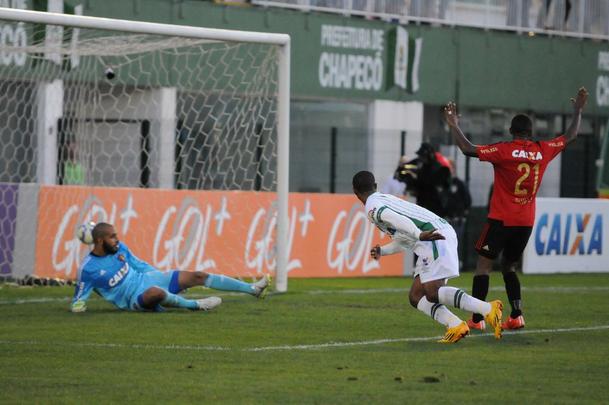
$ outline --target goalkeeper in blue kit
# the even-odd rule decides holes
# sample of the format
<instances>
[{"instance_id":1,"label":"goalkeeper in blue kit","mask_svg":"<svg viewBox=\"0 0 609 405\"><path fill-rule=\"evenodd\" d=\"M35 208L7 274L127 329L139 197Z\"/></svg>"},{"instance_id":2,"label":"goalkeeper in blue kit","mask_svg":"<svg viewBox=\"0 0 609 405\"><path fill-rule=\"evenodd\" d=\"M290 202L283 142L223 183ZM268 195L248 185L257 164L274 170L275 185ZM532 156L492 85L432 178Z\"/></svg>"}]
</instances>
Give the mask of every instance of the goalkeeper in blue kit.
<instances>
[{"instance_id":1,"label":"goalkeeper in blue kit","mask_svg":"<svg viewBox=\"0 0 609 405\"><path fill-rule=\"evenodd\" d=\"M113 225L106 223L99 223L92 229L94 248L85 258L81 266L71 307L71 312L85 312L86 302L93 291L122 310L162 311L164 307L176 307L208 311L221 304L220 297L208 297L203 299L191 300L178 295L179 292L194 286L204 286L218 290L242 292L262 299L270 282L267 276L254 283L248 283L222 275L211 274L199 271L194 272L173 270L175 271L162 272L136 257L124 243L120 242Z\"/></svg>"}]
</instances>

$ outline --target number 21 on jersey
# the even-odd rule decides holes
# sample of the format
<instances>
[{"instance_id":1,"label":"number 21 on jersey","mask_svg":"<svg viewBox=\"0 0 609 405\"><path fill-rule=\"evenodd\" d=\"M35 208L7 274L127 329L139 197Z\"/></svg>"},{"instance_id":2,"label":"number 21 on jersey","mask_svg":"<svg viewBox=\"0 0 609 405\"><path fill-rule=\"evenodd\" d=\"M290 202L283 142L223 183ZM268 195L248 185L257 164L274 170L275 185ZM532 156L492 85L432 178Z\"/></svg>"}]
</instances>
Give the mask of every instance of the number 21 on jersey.
<instances>
[{"instance_id":1,"label":"number 21 on jersey","mask_svg":"<svg viewBox=\"0 0 609 405\"><path fill-rule=\"evenodd\" d=\"M524 196L528 195L528 189L523 187L522 183L526 181L531 174L531 165L528 163L520 163L517 168L518 172L522 173L521 177L516 181L515 186L514 194L518 196ZM539 175L540 165L538 164L533 165L534 176L533 189L530 195L535 195L537 188L539 184Z\"/></svg>"}]
</instances>

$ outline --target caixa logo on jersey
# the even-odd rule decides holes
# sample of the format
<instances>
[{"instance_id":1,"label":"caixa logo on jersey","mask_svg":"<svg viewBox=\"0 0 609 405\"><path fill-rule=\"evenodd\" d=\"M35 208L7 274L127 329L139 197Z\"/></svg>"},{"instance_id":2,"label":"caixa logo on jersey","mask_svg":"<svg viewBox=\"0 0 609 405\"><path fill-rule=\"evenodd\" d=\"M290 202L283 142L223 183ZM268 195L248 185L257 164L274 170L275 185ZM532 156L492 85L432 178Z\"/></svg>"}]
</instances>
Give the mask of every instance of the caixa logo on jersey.
<instances>
[{"instance_id":1,"label":"caixa logo on jersey","mask_svg":"<svg viewBox=\"0 0 609 405\"><path fill-rule=\"evenodd\" d=\"M116 273L111 277L108 283L110 287L113 287L117 285L122 281L125 276L129 271L129 264L125 262L125 265Z\"/></svg>"},{"instance_id":2,"label":"caixa logo on jersey","mask_svg":"<svg viewBox=\"0 0 609 405\"><path fill-rule=\"evenodd\" d=\"M602 255L603 251L603 215L600 213L558 213L552 214L544 213L539 218L536 225L535 236L535 249L537 254L541 256L548 255L578 256L598 255Z\"/></svg>"}]
</instances>

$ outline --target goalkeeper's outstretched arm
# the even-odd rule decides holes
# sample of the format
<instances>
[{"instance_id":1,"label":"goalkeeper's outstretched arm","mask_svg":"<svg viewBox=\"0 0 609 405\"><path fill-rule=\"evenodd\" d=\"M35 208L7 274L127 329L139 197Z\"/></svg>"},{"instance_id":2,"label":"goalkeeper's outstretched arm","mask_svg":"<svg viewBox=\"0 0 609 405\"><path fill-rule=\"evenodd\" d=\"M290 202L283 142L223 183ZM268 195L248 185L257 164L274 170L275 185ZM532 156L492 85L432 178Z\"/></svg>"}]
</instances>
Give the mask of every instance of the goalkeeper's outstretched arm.
<instances>
[{"instance_id":1,"label":"goalkeeper's outstretched arm","mask_svg":"<svg viewBox=\"0 0 609 405\"><path fill-rule=\"evenodd\" d=\"M91 282L88 282L81 278L77 283L75 289L74 295L71 304L71 312L77 313L86 311L86 301L90 296L93 290L93 286Z\"/></svg>"}]
</instances>

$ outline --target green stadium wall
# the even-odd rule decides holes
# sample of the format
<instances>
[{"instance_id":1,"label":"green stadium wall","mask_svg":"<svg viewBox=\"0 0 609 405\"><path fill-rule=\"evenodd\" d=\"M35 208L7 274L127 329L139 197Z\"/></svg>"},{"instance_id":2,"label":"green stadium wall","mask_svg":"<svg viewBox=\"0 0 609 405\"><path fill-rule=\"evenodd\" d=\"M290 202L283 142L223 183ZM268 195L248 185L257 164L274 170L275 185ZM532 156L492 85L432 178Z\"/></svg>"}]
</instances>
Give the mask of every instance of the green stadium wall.
<instances>
[{"instance_id":1,"label":"green stadium wall","mask_svg":"<svg viewBox=\"0 0 609 405\"><path fill-rule=\"evenodd\" d=\"M397 25L379 21L373 21L352 17L256 7L230 7L203 1L141 0L90 0L84 2L86 15L218 28L287 33L292 36L292 97L297 98L321 98L328 99L417 101L438 106L451 99L467 107L533 109L540 112L570 112L570 104L564 89L576 89L582 85L590 89L592 95L587 112L594 115L609 116L609 64L603 65L604 52L609 52L609 45L605 42L558 37L520 34L460 27L434 27L426 25L405 25L410 37L423 39L419 73L420 89L414 93L399 88L387 81L395 53L391 39ZM324 87L320 84L319 65L323 53L344 54L381 60L383 68L383 84L372 89L365 89ZM322 44L322 27L352 27L375 35L382 34L382 46L365 48L360 41L355 47L334 47ZM81 1L65 1L66 11L71 9Z\"/></svg>"}]
</instances>

